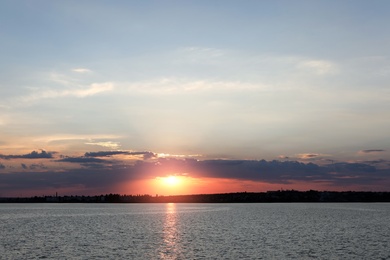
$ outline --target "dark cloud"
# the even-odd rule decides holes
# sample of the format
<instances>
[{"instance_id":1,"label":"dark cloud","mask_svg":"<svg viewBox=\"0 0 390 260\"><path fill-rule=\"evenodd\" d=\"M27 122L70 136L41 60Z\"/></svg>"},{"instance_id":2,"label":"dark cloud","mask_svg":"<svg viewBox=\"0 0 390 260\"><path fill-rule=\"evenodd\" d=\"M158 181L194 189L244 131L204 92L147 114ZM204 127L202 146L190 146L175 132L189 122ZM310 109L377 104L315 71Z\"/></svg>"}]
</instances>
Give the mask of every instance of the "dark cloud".
<instances>
[{"instance_id":1,"label":"dark cloud","mask_svg":"<svg viewBox=\"0 0 390 260\"><path fill-rule=\"evenodd\" d=\"M373 173L377 171L376 167L374 167L374 166L362 163L345 163L341 162L343 163L336 163L332 165L328 166L328 170L329 169L336 172L344 174L355 173Z\"/></svg>"},{"instance_id":2,"label":"dark cloud","mask_svg":"<svg viewBox=\"0 0 390 260\"><path fill-rule=\"evenodd\" d=\"M312 163L305 163L294 161L281 161L275 160L271 161L259 160L205 160L201 161L193 159L161 158L154 161L138 161L133 165L126 164L116 161L109 161L93 157L66 157L58 161L82 164L84 166L77 169L54 171L47 169L35 171L0 174L0 188L4 195L7 191L12 192L16 190L36 190L78 187L84 189L86 194L93 194L100 191L115 192L115 187L131 181L175 174L203 178L222 178L240 181L241 180L255 181L273 184L281 184L285 187L294 188L295 183L305 183L308 189L319 183L326 183L330 189L335 188L347 190L356 189L356 187L363 187L370 190L389 190L390 184L390 169L379 169L374 166L364 163L354 163L340 162L323 166Z\"/></svg>"},{"instance_id":3,"label":"dark cloud","mask_svg":"<svg viewBox=\"0 0 390 260\"><path fill-rule=\"evenodd\" d=\"M144 152L143 155L144 160L150 159L156 157L157 157L157 155L151 152Z\"/></svg>"},{"instance_id":4,"label":"dark cloud","mask_svg":"<svg viewBox=\"0 0 390 260\"><path fill-rule=\"evenodd\" d=\"M304 180L309 176L320 176L324 174L324 170L316 164L310 163L306 164L295 161L279 161L275 160L271 161L259 160L261 161L251 160L207 160L203 161L188 160L184 161L188 164L189 168L198 174L206 177L227 178L245 180L262 181L272 183L283 183L285 184L290 183L295 180ZM162 162L162 166L165 168L171 168L165 165L171 163L172 159Z\"/></svg>"},{"instance_id":5,"label":"dark cloud","mask_svg":"<svg viewBox=\"0 0 390 260\"><path fill-rule=\"evenodd\" d=\"M31 164L29 167L29 169L33 170L42 169L47 169L47 168L44 164L40 163L41 164Z\"/></svg>"},{"instance_id":6,"label":"dark cloud","mask_svg":"<svg viewBox=\"0 0 390 260\"><path fill-rule=\"evenodd\" d=\"M318 154L306 154L305 157L308 158L318 157Z\"/></svg>"},{"instance_id":7,"label":"dark cloud","mask_svg":"<svg viewBox=\"0 0 390 260\"><path fill-rule=\"evenodd\" d=\"M120 154L128 154L128 152L126 151L100 151L98 152L89 152L85 153L85 157L107 157Z\"/></svg>"},{"instance_id":8,"label":"dark cloud","mask_svg":"<svg viewBox=\"0 0 390 260\"><path fill-rule=\"evenodd\" d=\"M380 160L375 160L365 161L362 163L369 164L375 164L388 163L389 161L382 159L378 159Z\"/></svg>"},{"instance_id":9,"label":"dark cloud","mask_svg":"<svg viewBox=\"0 0 390 260\"><path fill-rule=\"evenodd\" d=\"M6 165L4 165L0 163L0 170L3 169L7 168L4 166Z\"/></svg>"},{"instance_id":10,"label":"dark cloud","mask_svg":"<svg viewBox=\"0 0 390 260\"><path fill-rule=\"evenodd\" d=\"M65 157L56 161L61 162L78 163L82 164L89 163L106 163L109 161L97 158L83 157Z\"/></svg>"},{"instance_id":11,"label":"dark cloud","mask_svg":"<svg viewBox=\"0 0 390 260\"><path fill-rule=\"evenodd\" d=\"M53 154L55 154L55 152L47 152L43 150L40 151L42 152L32 151L31 153L22 155L4 155L0 154L0 158L3 159L49 159L53 158Z\"/></svg>"},{"instance_id":12,"label":"dark cloud","mask_svg":"<svg viewBox=\"0 0 390 260\"><path fill-rule=\"evenodd\" d=\"M100 170L105 169L111 169L110 164L105 164L105 162L107 162L106 160L103 164L102 162L96 163L82 163L83 166L87 168Z\"/></svg>"},{"instance_id":13,"label":"dark cloud","mask_svg":"<svg viewBox=\"0 0 390 260\"><path fill-rule=\"evenodd\" d=\"M135 171L142 174L150 172L163 174L182 173L187 173L191 176L196 177L222 178L257 181L276 184L292 184L298 182L307 182L309 188L311 183L324 182L335 186L342 184L346 187L350 185L383 185L379 182L384 181L390 182L390 169L383 169L379 170L374 166L362 163L338 163L322 166L312 163L305 163L293 161L237 160L208 160L200 161L188 159L186 160L174 159L159 159L158 163L142 162L138 162L135 166Z\"/></svg>"},{"instance_id":14,"label":"dark cloud","mask_svg":"<svg viewBox=\"0 0 390 260\"><path fill-rule=\"evenodd\" d=\"M366 150L361 150L360 153L376 153L383 152L386 150L380 149L368 149Z\"/></svg>"},{"instance_id":15,"label":"dark cloud","mask_svg":"<svg viewBox=\"0 0 390 260\"><path fill-rule=\"evenodd\" d=\"M100 151L98 152L89 152L85 153L85 157L107 157L120 154L127 155L142 155L145 160L148 159L150 159L156 157L156 154L147 151L143 152L138 152L120 151Z\"/></svg>"},{"instance_id":16,"label":"dark cloud","mask_svg":"<svg viewBox=\"0 0 390 260\"><path fill-rule=\"evenodd\" d=\"M28 169L27 165L22 163L21 165L23 169Z\"/></svg>"},{"instance_id":17,"label":"dark cloud","mask_svg":"<svg viewBox=\"0 0 390 260\"><path fill-rule=\"evenodd\" d=\"M333 159L323 159L324 162L327 162L332 164L336 161Z\"/></svg>"}]
</instances>

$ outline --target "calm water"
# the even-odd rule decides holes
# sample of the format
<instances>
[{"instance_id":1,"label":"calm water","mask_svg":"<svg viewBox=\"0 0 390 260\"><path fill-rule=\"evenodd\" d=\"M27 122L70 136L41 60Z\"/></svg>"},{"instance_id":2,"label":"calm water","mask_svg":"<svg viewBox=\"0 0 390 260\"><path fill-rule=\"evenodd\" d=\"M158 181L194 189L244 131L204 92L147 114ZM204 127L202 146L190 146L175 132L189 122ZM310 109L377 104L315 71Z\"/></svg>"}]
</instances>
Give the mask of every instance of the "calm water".
<instances>
[{"instance_id":1,"label":"calm water","mask_svg":"<svg viewBox=\"0 0 390 260\"><path fill-rule=\"evenodd\" d=\"M357 203L355 204L0 204L0 259L182 259L365 259L390 259L390 204L382 203L369 204Z\"/></svg>"}]
</instances>

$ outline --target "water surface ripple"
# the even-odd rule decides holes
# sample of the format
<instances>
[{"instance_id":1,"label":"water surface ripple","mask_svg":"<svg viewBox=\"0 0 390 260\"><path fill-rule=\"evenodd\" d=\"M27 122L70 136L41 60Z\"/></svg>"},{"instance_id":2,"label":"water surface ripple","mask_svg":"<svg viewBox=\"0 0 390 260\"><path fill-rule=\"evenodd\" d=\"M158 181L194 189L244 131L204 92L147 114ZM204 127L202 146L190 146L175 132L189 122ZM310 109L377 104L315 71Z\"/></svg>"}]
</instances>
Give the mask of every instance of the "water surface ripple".
<instances>
[{"instance_id":1,"label":"water surface ripple","mask_svg":"<svg viewBox=\"0 0 390 260\"><path fill-rule=\"evenodd\" d=\"M390 259L390 203L274 203L272 204L0 204L0 259Z\"/></svg>"}]
</instances>

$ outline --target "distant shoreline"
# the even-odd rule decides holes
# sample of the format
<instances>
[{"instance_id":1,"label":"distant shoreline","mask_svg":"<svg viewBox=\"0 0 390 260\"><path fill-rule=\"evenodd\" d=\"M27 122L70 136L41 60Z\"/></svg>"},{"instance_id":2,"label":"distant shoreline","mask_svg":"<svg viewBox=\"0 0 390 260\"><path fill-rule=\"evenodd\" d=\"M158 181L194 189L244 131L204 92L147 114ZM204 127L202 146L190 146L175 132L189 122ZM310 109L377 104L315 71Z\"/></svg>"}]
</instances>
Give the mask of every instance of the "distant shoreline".
<instances>
[{"instance_id":1,"label":"distant shoreline","mask_svg":"<svg viewBox=\"0 0 390 260\"><path fill-rule=\"evenodd\" d=\"M261 203L290 202L390 202L390 192L372 192L350 191L334 192L336 191L318 191L312 190L306 191L284 190L277 191L257 192L243 192L231 193L209 194L183 195L160 196L142 195L129 195L111 194L91 196L46 196L22 197L18 198L14 197L6 197L0 198L0 203Z\"/></svg>"}]
</instances>

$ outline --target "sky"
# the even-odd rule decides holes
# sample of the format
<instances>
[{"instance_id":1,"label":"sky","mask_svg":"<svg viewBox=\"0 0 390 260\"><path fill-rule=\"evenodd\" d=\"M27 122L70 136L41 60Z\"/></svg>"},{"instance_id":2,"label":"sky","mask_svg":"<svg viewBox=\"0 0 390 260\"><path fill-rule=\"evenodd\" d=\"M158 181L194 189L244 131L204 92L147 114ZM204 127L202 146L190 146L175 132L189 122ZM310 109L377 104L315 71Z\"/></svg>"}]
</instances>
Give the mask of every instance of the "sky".
<instances>
[{"instance_id":1,"label":"sky","mask_svg":"<svg viewBox=\"0 0 390 260\"><path fill-rule=\"evenodd\" d=\"M0 196L73 195L93 195L106 193L168 195L292 189L390 191L390 2L386 0L364 1L358 0L241 1L50 1L5 0L0 3Z\"/></svg>"}]
</instances>

